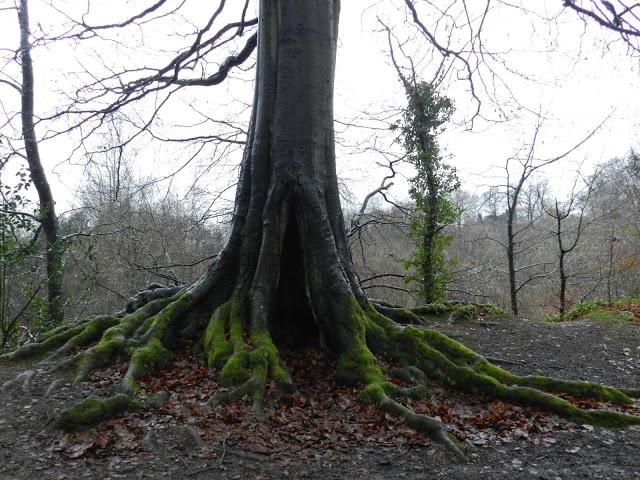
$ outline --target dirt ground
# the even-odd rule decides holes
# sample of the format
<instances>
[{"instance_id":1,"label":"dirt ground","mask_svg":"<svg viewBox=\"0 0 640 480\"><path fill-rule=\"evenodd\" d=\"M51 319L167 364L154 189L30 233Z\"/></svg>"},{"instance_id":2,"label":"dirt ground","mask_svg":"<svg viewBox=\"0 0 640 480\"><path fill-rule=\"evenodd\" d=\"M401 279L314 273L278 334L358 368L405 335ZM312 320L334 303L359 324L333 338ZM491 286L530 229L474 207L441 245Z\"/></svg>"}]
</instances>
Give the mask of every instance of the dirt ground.
<instances>
[{"instance_id":1,"label":"dirt ground","mask_svg":"<svg viewBox=\"0 0 640 480\"><path fill-rule=\"evenodd\" d=\"M276 413L260 424L244 422L248 411L242 406L200 410L203 395L183 391L193 401L171 402L177 392L154 410L124 417L86 434L64 435L54 428L54 419L61 409L91 393L107 394L115 388L119 371L111 369L93 377L93 382L74 387L67 385L50 397L43 394L51 378L39 371L40 364L0 366L0 384L27 368L37 373L24 392L20 387L0 395L0 479L117 479L121 478L232 479L406 479L640 479L640 427L612 430L576 425L523 408L492 404L488 399L471 408L476 427L468 430L460 429L469 463L459 463L441 447L422 440L376 410L346 403L353 392L326 384L326 390L339 389L336 395L305 391L305 378L326 367L309 360L293 373L300 392L278 404ZM443 331L517 374L541 373L568 379L589 379L623 387L640 387L640 325L611 318L590 318L564 323L544 323L531 319L505 319L440 326ZM192 375L203 389L216 388L215 380L191 366L190 373L165 381L180 390L180 381ZM472 397L454 394L450 410L459 412ZM444 422L448 419L446 407L440 407ZM332 418L341 426L331 430ZM161 387L148 384L149 391Z\"/></svg>"}]
</instances>

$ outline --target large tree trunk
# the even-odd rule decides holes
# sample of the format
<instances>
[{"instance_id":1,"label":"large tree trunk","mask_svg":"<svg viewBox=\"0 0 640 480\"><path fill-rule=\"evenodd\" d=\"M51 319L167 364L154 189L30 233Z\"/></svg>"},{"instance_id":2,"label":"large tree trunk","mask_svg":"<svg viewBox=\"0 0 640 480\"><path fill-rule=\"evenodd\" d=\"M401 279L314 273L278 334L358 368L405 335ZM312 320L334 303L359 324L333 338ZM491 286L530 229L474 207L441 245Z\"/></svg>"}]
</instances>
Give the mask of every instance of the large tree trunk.
<instances>
[{"instance_id":1,"label":"large tree trunk","mask_svg":"<svg viewBox=\"0 0 640 480\"><path fill-rule=\"evenodd\" d=\"M233 264L226 283L234 286L233 296L246 306L251 328L268 328L278 343L293 347L308 343L327 345L338 352L346 350L354 336L349 325L340 321L347 316L349 300L360 295L352 268L344 230L336 178L333 125L333 88L339 5L338 1L304 2L289 0L261 1L256 90L248 143L242 164L231 237L223 254L224 261Z\"/></svg>"}]
</instances>

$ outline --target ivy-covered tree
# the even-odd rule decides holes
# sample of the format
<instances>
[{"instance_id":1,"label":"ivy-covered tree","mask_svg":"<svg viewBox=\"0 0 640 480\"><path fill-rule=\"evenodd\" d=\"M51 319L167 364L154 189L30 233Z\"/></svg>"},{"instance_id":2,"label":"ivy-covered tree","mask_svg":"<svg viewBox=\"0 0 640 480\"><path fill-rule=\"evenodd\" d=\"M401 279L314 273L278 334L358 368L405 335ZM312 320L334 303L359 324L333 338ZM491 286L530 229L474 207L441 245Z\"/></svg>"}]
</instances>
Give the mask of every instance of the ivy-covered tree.
<instances>
[{"instance_id":1,"label":"ivy-covered tree","mask_svg":"<svg viewBox=\"0 0 640 480\"><path fill-rule=\"evenodd\" d=\"M410 195L414 203L414 208L410 224L410 233L416 244L416 249L411 258L406 261L406 265L410 272L409 279L418 283L421 297L427 304L442 300L449 276L449 270L444 250L453 238L444 231L447 226L455 223L462 213L452 200L452 194L461 187L455 168L445 163L438 141L438 136L444 129L454 110L453 102L448 98L439 94L432 84L425 82L405 82L407 104L401 128L401 132L408 159L416 170L416 174L410 181Z\"/></svg>"}]
</instances>

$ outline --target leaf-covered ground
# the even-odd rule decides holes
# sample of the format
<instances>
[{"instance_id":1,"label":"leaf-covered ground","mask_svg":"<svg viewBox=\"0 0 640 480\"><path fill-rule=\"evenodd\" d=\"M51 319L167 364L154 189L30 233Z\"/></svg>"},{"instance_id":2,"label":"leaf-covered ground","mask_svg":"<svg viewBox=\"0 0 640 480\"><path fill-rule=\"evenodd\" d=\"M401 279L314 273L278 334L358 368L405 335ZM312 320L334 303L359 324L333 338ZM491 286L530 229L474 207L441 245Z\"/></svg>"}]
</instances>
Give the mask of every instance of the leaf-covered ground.
<instances>
[{"instance_id":1,"label":"leaf-covered ground","mask_svg":"<svg viewBox=\"0 0 640 480\"><path fill-rule=\"evenodd\" d=\"M640 324L640 302L635 301L628 302L606 306L600 308L605 311L617 312L628 316L630 320Z\"/></svg>"},{"instance_id":2,"label":"leaf-covered ground","mask_svg":"<svg viewBox=\"0 0 640 480\"><path fill-rule=\"evenodd\" d=\"M25 393L11 392L0 396L0 479L37 478L271 478L532 478L543 479L602 478L627 479L640 478L640 427L619 431L575 425L538 411L447 391L433 384L433 399L414 403L415 410L440 417L465 444L470 463L461 465L441 448L422 439L396 419L355 401L358 390L334 384L331 373L332 364L318 352L309 351L286 356L297 391L277 399L262 423L254 420L249 405L242 402L211 408L202 404L219 387L216 374L200 366L186 353L177 355L175 361L144 383L146 393L168 392L145 411L108 421L91 431L65 435L52 428L52 422L59 410L89 393L105 395L114 391L127 366L98 371L88 384L64 388L50 398L43 395L44 383L33 383ZM590 379L621 386L640 386L640 326L608 318L552 324L523 319L482 320L440 327L445 332L517 373L544 373L570 379ZM0 384L27 366L0 367ZM630 410L640 415L638 406Z\"/></svg>"}]
</instances>

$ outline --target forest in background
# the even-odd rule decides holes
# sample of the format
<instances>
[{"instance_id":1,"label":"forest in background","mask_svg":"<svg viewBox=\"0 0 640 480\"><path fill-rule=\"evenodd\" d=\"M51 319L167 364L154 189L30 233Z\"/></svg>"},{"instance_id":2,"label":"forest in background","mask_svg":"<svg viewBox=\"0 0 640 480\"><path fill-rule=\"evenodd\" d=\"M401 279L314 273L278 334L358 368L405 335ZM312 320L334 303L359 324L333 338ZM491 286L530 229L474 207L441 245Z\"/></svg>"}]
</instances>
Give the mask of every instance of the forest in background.
<instances>
[{"instance_id":1,"label":"forest in background","mask_svg":"<svg viewBox=\"0 0 640 480\"><path fill-rule=\"evenodd\" d=\"M234 63L204 62L200 80L168 79L159 74L128 85L141 96L131 105L111 67L124 77L135 74L138 63L165 61L154 43L125 30L137 26L137 17L121 26L105 25L110 34L95 35L90 27L58 12L49 19L38 18L32 32L22 26L13 39L17 47L5 50L3 87L31 98L31 115L43 129L39 143L58 146L62 137L73 147L56 161L85 165L72 209L59 215L58 249L64 254L62 287L66 320L72 322L98 312L119 310L145 284L187 285L202 273L228 238L232 207L226 194L233 186L212 183L235 171L246 131L248 90L229 89L219 100L231 110L224 117L200 111L185 87L250 82L251 74L235 70L236 77L227 77ZM534 156L512 157L504 164L503 179L471 192L466 184L450 198L460 213L459 219L443 231L451 239L445 250L446 287L444 300L495 304L512 311L514 294L522 316L554 315L560 310L561 269L566 283L565 307L590 299L611 299L637 295L640 165L633 149L626 157L613 159L586 173L563 158L557 160L563 170L575 170L573 187L557 199L557 186L544 175L553 175L529 162ZM18 106L8 102L2 136L0 230L2 263L0 273L0 349L7 350L33 338L52 325L47 316L45 257L47 250L40 220L47 212L35 199L29 168L25 166ZM346 178L341 184L345 217L352 256L363 288L371 297L406 306L422 304L416 283L408 281L407 263L417 246L408 229L414 214L407 188L395 186L394 198L384 195L391 183L387 178L363 206L354 201ZM403 159L396 145L384 150L377 135L350 138L358 121L384 136L393 136L394 117L403 109L397 105L381 119L370 112L358 112L353 122L337 119L338 143L342 150L374 151L390 159L390 170ZM436 72L433 82L456 94L460 71L470 89L504 72L501 54L485 55L481 45L465 60L455 56L450 70ZM183 36L201 39L203 32L192 32L186 19L198 10L163 11L166 2L159 2L143 15L152 14L158 31L179 32L167 41L167 51L178 51L172 65L188 67L195 49L183 49ZM48 55L36 57L35 78L19 74L26 61L17 54L59 50L88 60L109 52L114 67L84 63L46 85L48 90L37 90L48 64ZM461 124L480 120L484 110L514 120L522 106L513 94L525 74L482 97L465 97ZM389 33L388 54L402 60L398 72L417 68L428 75L435 66L417 55L423 43L414 52L403 39L425 27L399 19L395 25L380 22L375 28ZM246 61L253 43L240 41L245 27L243 22L233 34L225 27L212 37L211 51L221 54L237 52L236 61ZM203 172L192 182L162 176L161 164L187 165L194 159ZM154 104L151 85L157 81L166 88L174 82L177 90ZM176 98L194 120L187 125L167 121L178 109ZM483 15L469 20L471 40L483 37ZM112 98L114 111L85 109L85 103ZM51 112L49 117L33 109L34 89ZM534 11L515 9L527 24L538 18ZM450 42L467 41L464 26ZM513 186L522 180L518 199L513 203ZM633 37L622 37L622 46L633 49ZM525 154L539 147L534 142L521 146ZM509 286L509 256L512 260L514 284ZM131 66L124 52L140 54ZM513 229L510 250L507 226L510 217ZM436 41L433 53L448 56ZM497 40L505 33L492 23ZM547 55L560 45L545 45ZM95 16L110 15L96 6ZM217 34L231 38L216 44ZM14 15L17 8L8 6L6 15ZM158 116L166 101L167 116ZM478 68L472 76L467 70L472 64ZM557 30L555 40L568 40ZM547 23L557 27L559 16ZM181 139L182 130L194 133ZM108 72L97 82L97 72Z\"/></svg>"},{"instance_id":2,"label":"forest in background","mask_svg":"<svg viewBox=\"0 0 640 480\"><path fill-rule=\"evenodd\" d=\"M95 312L119 310L140 287L153 284L183 285L196 280L223 245L228 233L229 213L212 210L206 193L193 188L186 197L169 194L149 179L136 177L126 159L113 157L88 169L87 180L82 189L79 207L61 221L61 235L65 240L64 306L68 321L76 321ZM566 255L567 306L594 299L609 300L640 295L640 158L633 150L626 158L609 160L588 177L578 176L569 198L555 198L543 173L526 182L517 205L515 249L520 315L538 317L559 313L558 222L554 216L557 199L560 211L567 213L559 229L565 245L575 242L575 248ZM446 287L445 300L496 304L508 312L510 308L506 240L506 189L494 187L479 193L457 190L451 198L462 212L456 224L445 229L452 241L445 251L450 276ZM416 306L422 303L414 283L406 281L406 262L416 248L407 231L412 212L411 203L394 205L375 195L362 215L354 208L344 211L351 251L361 283L368 295L394 304ZM28 245L29 233L36 229L35 224L24 224L19 245L5 230L3 248L3 317L5 328L5 351L36 336L47 327L43 285L47 279L38 244ZM511 167L517 176L518 163Z\"/></svg>"}]
</instances>

